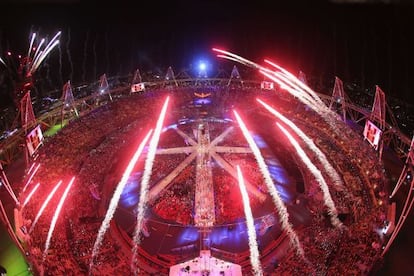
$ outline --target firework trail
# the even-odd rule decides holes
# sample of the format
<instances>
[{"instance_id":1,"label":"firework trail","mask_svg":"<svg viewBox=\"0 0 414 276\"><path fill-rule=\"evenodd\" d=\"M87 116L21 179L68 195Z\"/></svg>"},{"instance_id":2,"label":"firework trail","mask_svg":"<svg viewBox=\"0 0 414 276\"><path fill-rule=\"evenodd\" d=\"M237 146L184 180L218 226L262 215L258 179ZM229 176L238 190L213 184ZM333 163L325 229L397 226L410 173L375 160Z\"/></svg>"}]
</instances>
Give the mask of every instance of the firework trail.
<instances>
[{"instance_id":1,"label":"firework trail","mask_svg":"<svg viewBox=\"0 0 414 276\"><path fill-rule=\"evenodd\" d=\"M42 62L47 56L52 49L59 43L59 40L57 40L58 36L62 33L59 31L52 39L42 51L41 54L39 51L39 54L37 58L35 57L36 60L33 63L30 69L30 73L33 74L38 68ZM38 48L40 48L41 45L40 44Z\"/></svg>"},{"instance_id":2,"label":"firework trail","mask_svg":"<svg viewBox=\"0 0 414 276\"><path fill-rule=\"evenodd\" d=\"M29 235L32 232L39 219L42 214L44 210L47 206L49 202L52 198L55 193L62 183L62 180L60 180L55 186L52 191L47 197L45 201L43 203L36 216L34 221L33 222L29 231Z\"/></svg>"},{"instance_id":3,"label":"firework trail","mask_svg":"<svg viewBox=\"0 0 414 276\"><path fill-rule=\"evenodd\" d=\"M30 58L31 52L33 45L36 35L36 33L33 33L32 36L29 46L28 50L27 57Z\"/></svg>"},{"instance_id":4,"label":"firework trail","mask_svg":"<svg viewBox=\"0 0 414 276\"><path fill-rule=\"evenodd\" d=\"M259 276L263 275L263 273L260 262L260 257L258 247L256 234L253 216L247 191L244 181L242 173L238 164L237 166L237 171L239 186L243 201L244 212L245 214L248 231L249 246L250 252L250 260L254 274L254 275Z\"/></svg>"},{"instance_id":5,"label":"firework trail","mask_svg":"<svg viewBox=\"0 0 414 276\"><path fill-rule=\"evenodd\" d=\"M40 56L30 71L33 74L38 68L41 64L43 60L47 57L50 51L58 44L59 44L59 41L55 41L52 45L41 52Z\"/></svg>"},{"instance_id":6,"label":"firework trail","mask_svg":"<svg viewBox=\"0 0 414 276\"><path fill-rule=\"evenodd\" d=\"M50 246L50 242L56 225L56 223L65 200L72 185L75 179L75 177L73 177L67 186L60 200L56 209L50 225L47 237L45 244L45 248L42 257L42 263L44 262L47 256L47 252Z\"/></svg>"},{"instance_id":7,"label":"firework trail","mask_svg":"<svg viewBox=\"0 0 414 276\"><path fill-rule=\"evenodd\" d=\"M336 122L338 117L336 113L329 109L319 97L315 91L314 91L308 86L301 81L295 76L289 72L278 65L270 61L265 59L265 62L282 71L288 79L290 79L295 85L295 87L299 86L298 89L300 89L312 97L317 108L314 110L321 115L325 122L327 122L331 128L336 134L340 136L341 134L336 125Z\"/></svg>"},{"instance_id":8,"label":"firework trail","mask_svg":"<svg viewBox=\"0 0 414 276\"><path fill-rule=\"evenodd\" d=\"M247 66L253 67L253 68L262 70L267 71L270 73L274 72L254 62L244 58L238 55L234 54L230 52L215 48L213 48L213 51L215 51L223 54L217 56L220 57L232 60L240 63Z\"/></svg>"},{"instance_id":9,"label":"firework trail","mask_svg":"<svg viewBox=\"0 0 414 276\"><path fill-rule=\"evenodd\" d=\"M304 255L304 251L296 234L292 226L289 221L289 215L287 209L282 200L277 190L276 189L263 157L261 154L259 149L249 131L236 111L234 113L241 129L243 134L252 150L261 172L263 176L265 181L264 181L271 196L276 207L281 222L281 226L282 230L286 231L291 243L296 249L297 253L307 262L308 262Z\"/></svg>"},{"instance_id":10,"label":"firework trail","mask_svg":"<svg viewBox=\"0 0 414 276\"><path fill-rule=\"evenodd\" d=\"M289 140L296 150L301 159L308 168L309 170L314 176L320 187L322 191L325 205L328 207L328 211L331 217L331 224L337 227L342 227L342 223L338 218L338 213L336 209L335 205L331 197L328 186L320 171L312 162L300 146L299 144L287 130L283 126L276 122L277 125L282 131Z\"/></svg>"},{"instance_id":11,"label":"firework trail","mask_svg":"<svg viewBox=\"0 0 414 276\"><path fill-rule=\"evenodd\" d=\"M316 93L315 91L314 91L308 86L301 81L295 76L291 73L282 67L269 60L265 59L265 62L278 69L288 78L294 83L302 89L306 91L321 107L326 107L322 100L319 97Z\"/></svg>"},{"instance_id":12,"label":"firework trail","mask_svg":"<svg viewBox=\"0 0 414 276\"><path fill-rule=\"evenodd\" d=\"M223 55L219 54L219 55L216 56L218 57L223 58L236 62L240 63L238 62L241 62L237 59L232 57L230 57Z\"/></svg>"},{"instance_id":13,"label":"firework trail","mask_svg":"<svg viewBox=\"0 0 414 276\"><path fill-rule=\"evenodd\" d=\"M132 250L133 254L131 262L131 269L135 274L139 271L136 265L137 260L138 248L140 241L140 233L142 228L145 212L147 197L149 181L152 173L152 168L161 132L169 101L169 97L167 97L160 113L160 115L155 128L154 133L149 145L147 157L145 163L143 175L141 179L140 188L140 196L137 211L137 221L134 234L133 240L134 244Z\"/></svg>"},{"instance_id":14,"label":"firework trail","mask_svg":"<svg viewBox=\"0 0 414 276\"><path fill-rule=\"evenodd\" d=\"M38 60L40 57L42 52L41 49L42 46L45 41L44 37L40 42L36 49L31 65L35 64Z\"/></svg>"},{"instance_id":15,"label":"firework trail","mask_svg":"<svg viewBox=\"0 0 414 276\"><path fill-rule=\"evenodd\" d=\"M344 184L336 170L333 167L328 160L326 156L314 143L312 139L307 136L304 132L291 121L284 116L273 108L258 98L257 101L261 104L271 113L291 128L305 143L314 153L323 166L325 170L331 179L334 185L338 188L342 190L344 188Z\"/></svg>"},{"instance_id":16,"label":"firework trail","mask_svg":"<svg viewBox=\"0 0 414 276\"><path fill-rule=\"evenodd\" d=\"M272 79L277 79L277 83L278 83L284 88L291 88L287 91L291 93L294 92L294 96L298 97L304 104L310 105L313 109L317 107L313 99L310 99L307 93L302 90L293 90L285 80L281 79L277 73L271 70L252 61L246 59L238 55L234 54L230 52L215 48L213 50L222 54L216 55L219 57L228 59L259 70L263 74L264 74L268 77L272 76ZM282 68L284 70L281 72L286 72L293 76L289 72Z\"/></svg>"},{"instance_id":17,"label":"firework trail","mask_svg":"<svg viewBox=\"0 0 414 276\"><path fill-rule=\"evenodd\" d=\"M107 212L99 230L98 235L93 246L92 255L90 263L89 269L90 273L93 266L93 262L96 255L98 254L102 241L112 219L118 205L119 200L121 196L123 190L128 180L131 173L143 151L146 144L153 130L150 130L141 143L131 159L120 181L117 186L109 205Z\"/></svg>"},{"instance_id":18,"label":"firework trail","mask_svg":"<svg viewBox=\"0 0 414 276\"><path fill-rule=\"evenodd\" d=\"M335 113L326 106L316 93L287 70L267 60L265 62L277 68L281 72L275 72L256 63L224 50L213 48L214 51L221 53L218 57L229 59L259 70L263 74L281 85L281 87L299 99L303 103L311 108L320 115L324 121L328 123L333 132L338 135L342 135L336 124L338 117L336 113ZM289 83L285 81L290 80Z\"/></svg>"},{"instance_id":19,"label":"firework trail","mask_svg":"<svg viewBox=\"0 0 414 276\"><path fill-rule=\"evenodd\" d=\"M34 176L37 172L41 164L39 163L35 168L32 173L31 170L34 166L35 164L34 162L32 166L29 170L29 174L31 171L31 173L23 188L23 191L24 193Z\"/></svg>"},{"instance_id":20,"label":"firework trail","mask_svg":"<svg viewBox=\"0 0 414 276\"><path fill-rule=\"evenodd\" d=\"M300 93L301 96L308 101L312 103L315 107L315 109L322 110L326 109L326 107L324 103L318 98L320 100L315 99L313 95L309 93L301 87L293 80L284 74L280 72L275 72L274 75L275 76L284 82L285 85L287 85L294 90Z\"/></svg>"},{"instance_id":21,"label":"firework trail","mask_svg":"<svg viewBox=\"0 0 414 276\"><path fill-rule=\"evenodd\" d=\"M40 183L37 183L30 193L29 194L25 200L22 206L23 207L27 206L26 205L29 201L40 185Z\"/></svg>"},{"instance_id":22,"label":"firework trail","mask_svg":"<svg viewBox=\"0 0 414 276\"><path fill-rule=\"evenodd\" d=\"M259 72L261 73L270 79L274 81L280 85L282 89L284 89L288 91L289 93L295 97L297 97L299 101L300 101L304 104L310 107L314 110L319 114L319 110L317 106L307 97L305 95L305 98L301 92L300 94L300 91L294 89L287 85L286 83L279 79L274 76L274 74L270 74L264 71L260 70Z\"/></svg>"},{"instance_id":23,"label":"firework trail","mask_svg":"<svg viewBox=\"0 0 414 276\"><path fill-rule=\"evenodd\" d=\"M29 169L27 173L28 174L30 174L32 170L35 166L36 163L35 162L33 163L32 164Z\"/></svg>"}]
</instances>

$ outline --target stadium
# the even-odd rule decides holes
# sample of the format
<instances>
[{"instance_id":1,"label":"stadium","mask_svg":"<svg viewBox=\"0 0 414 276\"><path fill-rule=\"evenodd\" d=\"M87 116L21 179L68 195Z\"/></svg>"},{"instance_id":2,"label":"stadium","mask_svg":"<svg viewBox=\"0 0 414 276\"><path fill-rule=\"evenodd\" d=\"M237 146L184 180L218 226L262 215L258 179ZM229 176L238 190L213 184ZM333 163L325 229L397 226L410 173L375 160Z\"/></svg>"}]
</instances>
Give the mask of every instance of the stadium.
<instances>
[{"instance_id":1,"label":"stadium","mask_svg":"<svg viewBox=\"0 0 414 276\"><path fill-rule=\"evenodd\" d=\"M39 117L22 123L23 127L6 140L8 147L4 146L3 160L12 159L13 146L26 136L26 167L22 183L12 189L17 192L14 219L16 242L25 254L32 271L41 275L300 275L306 274L366 275L376 269L389 245L395 225L395 206L389 199L395 191L381 158L384 144L391 146L398 141L406 154L403 158L411 158L410 140L394 130L397 139L384 135L390 127L381 116L381 90L378 86L371 110L352 104L346 97L340 80L336 79L332 95L317 94L307 86L304 75L297 77L267 60L267 66L260 65L223 50L212 49L235 64L231 73L208 78L203 67L195 78L184 72L176 76L170 66L165 76L141 76L138 69L134 75L109 79L103 74L98 82L77 89L75 98L70 81L64 86L62 97ZM250 69L245 76L239 73L240 65Z\"/></svg>"}]
</instances>

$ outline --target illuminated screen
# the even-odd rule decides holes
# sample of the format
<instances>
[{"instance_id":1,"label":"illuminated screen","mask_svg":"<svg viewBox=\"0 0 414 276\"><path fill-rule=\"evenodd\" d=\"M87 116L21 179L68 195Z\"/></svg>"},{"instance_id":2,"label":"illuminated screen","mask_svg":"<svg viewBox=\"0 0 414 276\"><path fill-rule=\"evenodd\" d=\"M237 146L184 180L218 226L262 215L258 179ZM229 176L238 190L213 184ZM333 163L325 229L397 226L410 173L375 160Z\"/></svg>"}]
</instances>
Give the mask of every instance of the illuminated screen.
<instances>
[{"instance_id":1,"label":"illuminated screen","mask_svg":"<svg viewBox=\"0 0 414 276\"><path fill-rule=\"evenodd\" d=\"M273 90L274 88L274 83L272 82L266 81L262 81L261 84L261 88L265 90Z\"/></svg>"},{"instance_id":2,"label":"illuminated screen","mask_svg":"<svg viewBox=\"0 0 414 276\"><path fill-rule=\"evenodd\" d=\"M131 87L131 93L136 92L141 92L145 90L145 86L144 83L136 83L138 84L133 84Z\"/></svg>"},{"instance_id":3,"label":"illuminated screen","mask_svg":"<svg viewBox=\"0 0 414 276\"><path fill-rule=\"evenodd\" d=\"M33 155L37 150L40 146L43 140L43 135L41 130L40 125L38 125L26 136L26 140L27 148L29 152L30 155Z\"/></svg>"},{"instance_id":4,"label":"illuminated screen","mask_svg":"<svg viewBox=\"0 0 414 276\"><path fill-rule=\"evenodd\" d=\"M379 142L382 132L375 124L368 120L367 119L365 126L363 134L365 139L377 150L378 148Z\"/></svg>"}]
</instances>

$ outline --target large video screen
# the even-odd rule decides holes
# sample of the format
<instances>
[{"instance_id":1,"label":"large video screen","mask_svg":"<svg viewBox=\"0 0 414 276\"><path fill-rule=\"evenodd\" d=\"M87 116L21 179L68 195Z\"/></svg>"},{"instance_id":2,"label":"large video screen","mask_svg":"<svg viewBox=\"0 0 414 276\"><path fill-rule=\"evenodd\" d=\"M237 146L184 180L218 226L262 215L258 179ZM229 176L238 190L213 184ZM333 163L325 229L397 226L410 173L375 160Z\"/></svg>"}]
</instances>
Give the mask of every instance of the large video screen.
<instances>
[{"instance_id":1,"label":"large video screen","mask_svg":"<svg viewBox=\"0 0 414 276\"><path fill-rule=\"evenodd\" d=\"M262 81L261 84L261 89L268 90L274 90L274 83L272 82L266 81Z\"/></svg>"},{"instance_id":2,"label":"large video screen","mask_svg":"<svg viewBox=\"0 0 414 276\"><path fill-rule=\"evenodd\" d=\"M40 127L40 125L37 125L26 137L26 142L28 151L31 156L36 153L36 152L42 143L43 139L43 136L42 131Z\"/></svg>"},{"instance_id":3,"label":"large video screen","mask_svg":"<svg viewBox=\"0 0 414 276\"><path fill-rule=\"evenodd\" d=\"M131 93L137 92L141 92L145 91L145 87L144 83L138 83L136 84L132 84L131 87Z\"/></svg>"},{"instance_id":4,"label":"large video screen","mask_svg":"<svg viewBox=\"0 0 414 276\"><path fill-rule=\"evenodd\" d=\"M377 150L382 133L382 132L375 124L368 120L367 119L363 133L365 139Z\"/></svg>"}]
</instances>

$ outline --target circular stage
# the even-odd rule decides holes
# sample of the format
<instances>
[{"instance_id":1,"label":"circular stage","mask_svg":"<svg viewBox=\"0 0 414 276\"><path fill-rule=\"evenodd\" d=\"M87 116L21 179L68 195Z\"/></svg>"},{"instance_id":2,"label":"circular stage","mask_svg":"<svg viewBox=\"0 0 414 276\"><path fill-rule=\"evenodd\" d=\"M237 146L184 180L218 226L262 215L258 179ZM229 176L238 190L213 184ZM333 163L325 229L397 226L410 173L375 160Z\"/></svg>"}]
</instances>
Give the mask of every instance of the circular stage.
<instances>
[{"instance_id":1,"label":"circular stage","mask_svg":"<svg viewBox=\"0 0 414 276\"><path fill-rule=\"evenodd\" d=\"M375 151L362 136L332 114L326 113L325 117L304 105L283 90L267 91L256 87L204 85L190 87L160 87L133 94L120 94L107 103L72 121L55 135L46 139L34 163L41 165L25 191L20 192L20 201L24 201L38 182L39 188L26 206L20 207L17 218L24 229L31 229L22 232L29 259L35 270L50 275L130 275L133 247L137 249L139 275L169 275L172 267L183 264L179 271L185 275L224 275L231 264L239 266L244 275L252 275L248 232L242 199L235 166L241 167L249 197L260 256L260 262L265 275L333 274L344 275L367 274L380 258L387 211L387 177ZM163 103L168 95L170 99L151 170L147 190L143 192L144 175L150 150L147 144L128 178L98 252L92 261L94 245L116 189L135 151L150 129L154 129ZM311 144L290 129L286 127L303 151L302 155L277 124L280 120L255 99L261 100L285 116L312 140ZM240 115L259 150L272 183L270 188L255 154L233 112L235 110ZM224 264L219 272L196 271L188 262L207 257ZM51 236L50 225L64 190L73 176L75 179L56 221L56 227ZM146 194L144 215L137 246L134 242L141 193ZM63 184L58 188L34 226L35 217L60 179ZM51 237L47 252L44 251L48 233ZM283 221L288 221L292 231L288 231ZM280 198L280 205L275 204L275 197ZM277 190L277 196L271 193L272 189ZM292 242L295 235L299 243Z\"/></svg>"}]
</instances>

